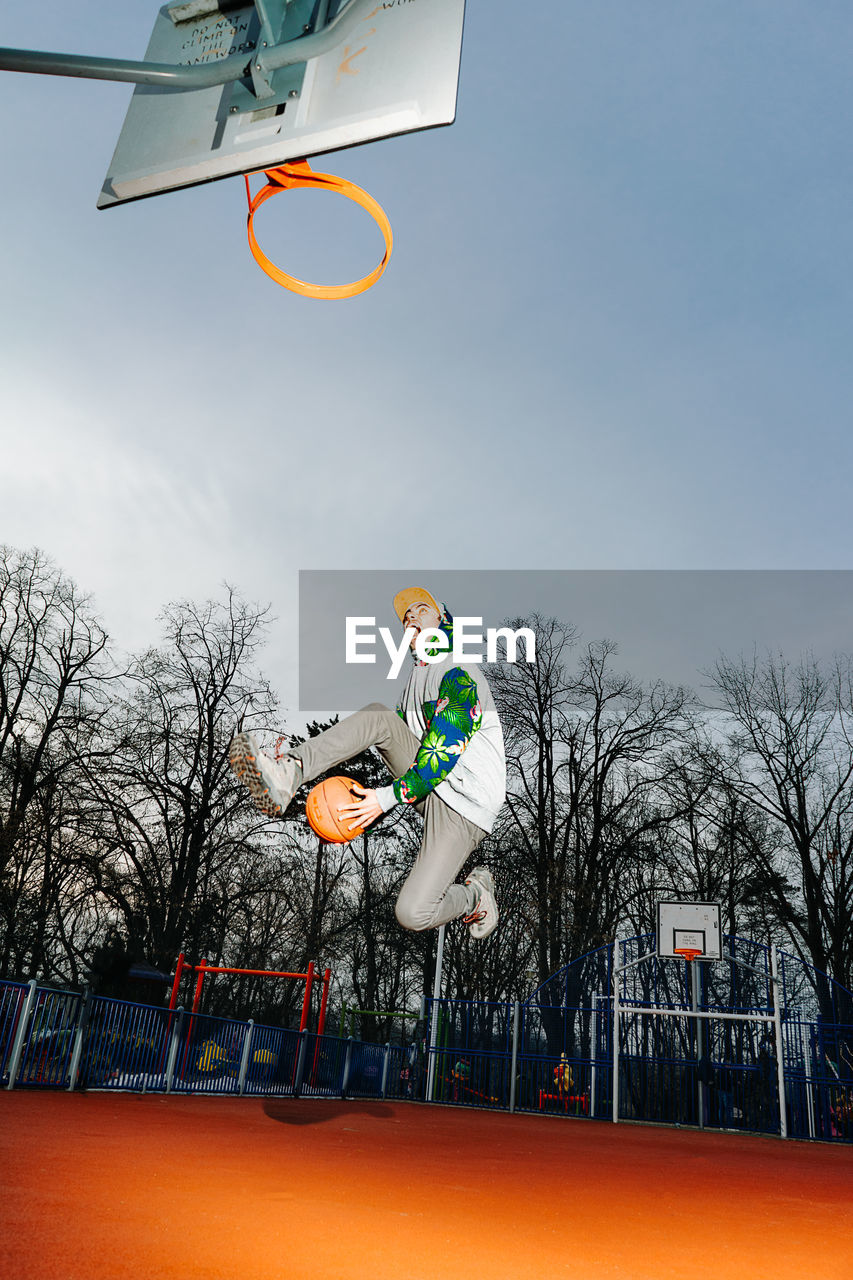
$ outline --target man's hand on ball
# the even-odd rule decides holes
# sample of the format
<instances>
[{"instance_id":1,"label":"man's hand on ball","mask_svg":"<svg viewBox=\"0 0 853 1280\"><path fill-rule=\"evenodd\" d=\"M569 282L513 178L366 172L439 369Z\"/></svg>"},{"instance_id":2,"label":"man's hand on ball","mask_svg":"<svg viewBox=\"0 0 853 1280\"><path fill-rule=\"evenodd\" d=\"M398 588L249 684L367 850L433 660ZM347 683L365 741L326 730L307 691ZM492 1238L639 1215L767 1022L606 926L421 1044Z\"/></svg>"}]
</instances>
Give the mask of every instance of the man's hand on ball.
<instances>
[{"instance_id":1,"label":"man's hand on ball","mask_svg":"<svg viewBox=\"0 0 853 1280\"><path fill-rule=\"evenodd\" d=\"M350 791L359 798L356 803L339 807L337 813L349 830L354 830L360 827L365 827L369 825L382 815L383 811L379 803L374 789L363 787L359 784L354 784Z\"/></svg>"}]
</instances>

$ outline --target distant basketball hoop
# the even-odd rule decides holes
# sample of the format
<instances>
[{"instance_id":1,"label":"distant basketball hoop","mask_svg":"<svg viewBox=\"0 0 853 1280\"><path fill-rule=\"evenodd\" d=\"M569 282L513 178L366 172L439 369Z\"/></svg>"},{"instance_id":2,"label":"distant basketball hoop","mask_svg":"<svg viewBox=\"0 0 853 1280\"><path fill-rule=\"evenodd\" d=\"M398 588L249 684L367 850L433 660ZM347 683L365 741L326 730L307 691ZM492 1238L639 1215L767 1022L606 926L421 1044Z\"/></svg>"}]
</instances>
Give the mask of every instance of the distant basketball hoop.
<instances>
[{"instance_id":1,"label":"distant basketball hoop","mask_svg":"<svg viewBox=\"0 0 853 1280\"><path fill-rule=\"evenodd\" d=\"M675 901L662 901L658 903L656 949L659 957L682 958L691 962L697 958L714 961L722 959L721 903Z\"/></svg>"}]
</instances>

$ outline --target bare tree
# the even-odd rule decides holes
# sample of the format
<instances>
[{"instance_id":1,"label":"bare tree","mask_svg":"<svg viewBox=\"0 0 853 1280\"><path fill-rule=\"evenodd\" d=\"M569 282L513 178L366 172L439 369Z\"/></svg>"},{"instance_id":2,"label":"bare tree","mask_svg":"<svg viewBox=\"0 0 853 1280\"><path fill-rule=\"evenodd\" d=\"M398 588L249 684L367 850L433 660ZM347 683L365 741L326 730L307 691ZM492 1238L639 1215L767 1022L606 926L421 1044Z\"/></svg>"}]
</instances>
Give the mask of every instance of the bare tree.
<instances>
[{"instance_id":1,"label":"bare tree","mask_svg":"<svg viewBox=\"0 0 853 1280\"><path fill-rule=\"evenodd\" d=\"M764 887L799 954L849 988L853 979L853 668L849 658L840 658L829 668L808 657L793 665L781 655L718 661L712 676L718 699L715 709L723 712L732 728L728 772L737 793L768 818L781 837L778 854L761 856Z\"/></svg>"},{"instance_id":2,"label":"bare tree","mask_svg":"<svg viewBox=\"0 0 853 1280\"><path fill-rule=\"evenodd\" d=\"M538 977L541 983L566 961L607 941L630 903L629 888L637 861L646 856L667 819L658 795L668 769L668 752L692 724L693 709L687 692L658 681L645 685L613 669L615 646L607 641L591 644L581 653L575 672L568 672L567 663L576 632L555 620L535 616L525 622L537 633L537 664L500 667L491 674L508 744L510 820L503 833L519 851L518 874L526 875L530 890L530 924L535 936Z\"/></svg>"},{"instance_id":3,"label":"bare tree","mask_svg":"<svg viewBox=\"0 0 853 1280\"><path fill-rule=\"evenodd\" d=\"M131 689L114 709L107 746L88 778L100 806L98 841L101 851L97 866L99 890L156 964L167 969L181 949L195 958L222 956L235 903L247 899L246 864L255 867L254 889L263 886L265 857L274 842L271 825L262 821L228 768L227 749L236 725L268 721L275 705L268 683L253 668L262 636L265 612L247 604L229 589L224 603L208 602L201 607L185 601L168 607L163 614L164 644L143 654L131 669Z\"/></svg>"},{"instance_id":4,"label":"bare tree","mask_svg":"<svg viewBox=\"0 0 853 1280\"><path fill-rule=\"evenodd\" d=\"M90 751L105 706L105 686L112 673L106 649L108 636L92 612L91 601L38 550L22 552L0 547L0 973L51 972L56 957L46 943L49 916L54 913L63 887L76 873L80 849L71 830L76 808L74 797L81 762Z\"/></svg>"},{"instance_id":5,"label":"bare tree","mask_svg":"<svg viewBox=\"0 0 853 1280\"><path fill-rule=\"evenodd\" d=\"M663 898L683 898L721 902L723 932L767 937L774 931L767 907L764 867L775 860L779 839L770 820L732 786L723 753L703 733L689 734L671 755L660 789L661 814L665 821L657 834L655 855L637 864L637 888L626 916L640 934L655 928L656 905Z\"/></svg>"}]
</instances>

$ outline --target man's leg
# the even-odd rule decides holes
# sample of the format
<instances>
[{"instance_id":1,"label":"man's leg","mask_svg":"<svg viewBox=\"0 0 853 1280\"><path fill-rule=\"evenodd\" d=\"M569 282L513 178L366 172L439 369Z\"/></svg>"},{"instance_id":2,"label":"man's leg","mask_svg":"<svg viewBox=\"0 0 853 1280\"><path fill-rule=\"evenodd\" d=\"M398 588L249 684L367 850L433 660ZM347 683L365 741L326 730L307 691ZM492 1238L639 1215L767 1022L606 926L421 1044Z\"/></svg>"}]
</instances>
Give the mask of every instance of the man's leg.
<instances>
[{"instance_id":1,"label":"man's leg","mask_svg":"<svg viewBox=\"0 0 853 1280\"><path fill-rule=\"evenodd\" d=\"M424 831L421 847L413 867L402 888L396 904L397 919L404 928L417 931L435 927L471 912L476 905L479 894L474 888L454 882L466 860L485 837L486 832L457 813L432 792L418 807L424 819Z\"/></svg>"},{"instance_id":2,"label":"man's leg","mask_svg":"<svg viewBox=\"0 0 853 1280\"><path fill-rule=\"evenodd\" d=\"M245 783L256 806L271 817L282 817L296 792L302 785L375 745L395 778L405 773L415 759L419 744L418 740L401 718L383 704L373 703L289 752L277 762L259 750L252 733L238 733L232 741L228 757L235 774Z\"/></svg>"},{"instance_id":3,"label":"man's leg","mask_svg":"<svg viewBox=\"0 0 853 1280\"><path fill-rule=\"evenodd\" d=\"M416 736L396 713L381 703L372 703L344 719L324 732L291 749L287 754L301 761L304 782L310 781L332 768L358 755L370 747L375 745L395 780L409 769L415 758L420 744Z\"/></svg>"}]
</instances>

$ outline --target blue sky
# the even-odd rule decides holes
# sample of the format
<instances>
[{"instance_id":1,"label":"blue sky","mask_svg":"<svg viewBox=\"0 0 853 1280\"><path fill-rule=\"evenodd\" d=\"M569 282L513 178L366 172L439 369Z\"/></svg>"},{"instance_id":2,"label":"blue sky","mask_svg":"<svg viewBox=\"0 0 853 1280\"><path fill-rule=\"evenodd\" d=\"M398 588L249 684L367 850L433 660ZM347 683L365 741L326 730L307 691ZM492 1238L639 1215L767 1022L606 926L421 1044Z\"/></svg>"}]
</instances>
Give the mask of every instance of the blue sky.
<instances>
[{"instance_id":1,"label":"blue sky","mask_svg":"<svg viewBox=\"0 0 853 1280\"><path fill-rule=\"evenodd\" d=\"M698 569L850 567L851 372L849 324L853 295L850 47L853 11L847 0L599 0L519 6L469 0L456 125L326 156L321 166L355 180L383 203L395 230L395 254L379 286L351 302L315 303L280 290L256 268L245 243L245 195L239 178L98 213L94 206L131 93L128 85L0 72L3 119L2 541L43 547L94 596L119 644L130 648L155 638L158 607L175 596L205 597L226 578L279 616L270 666L287 699L298 570L399 568ZM381 251L369 218L347 202L298 191L264 208L263 245L282 266L328 282L361 274ZM48 0L4 14L5 45L133 58L143 55L157 6L92 0L82 9Z\"/></svg>"}]
</instances>

